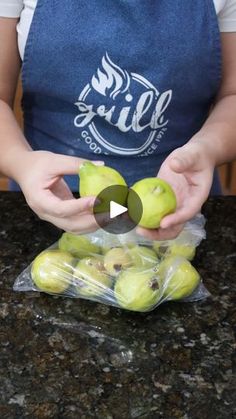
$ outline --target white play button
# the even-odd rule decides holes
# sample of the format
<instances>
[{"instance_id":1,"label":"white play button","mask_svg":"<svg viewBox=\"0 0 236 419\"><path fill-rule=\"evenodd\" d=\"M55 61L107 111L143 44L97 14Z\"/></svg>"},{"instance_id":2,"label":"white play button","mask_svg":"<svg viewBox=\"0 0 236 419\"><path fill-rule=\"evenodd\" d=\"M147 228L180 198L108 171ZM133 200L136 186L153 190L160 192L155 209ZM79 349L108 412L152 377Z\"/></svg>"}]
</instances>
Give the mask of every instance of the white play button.
<instances>
[{"instance_id":1,"label":"white play button","mask_svg":"<svg viewBox=\"0 0 236 419\"><path fill-rule=\"evenodd\" d=\"M142 217L143 210L142 203L138 195L131 189L126 186L120 185L112 185L102 190L98 195L93 208L93 213L97 223L99 227L103 229L106 233L115 234L125 234L133 230L139 223ZM133 208L135 208L136 217L135 221L130 219L128 215L128 209L126 204L128 195Z\"/></svg>"},{"instance_id":2,"label":"white play button","mask_svg":"<svg viewBox=\"0 0 236 419\"><path fill-rule=\"evenodd\" d=\"M110 201L110 218L112 219L128 211L129 210L125 207L113 201Z\"/></svg>"}]
</instances>

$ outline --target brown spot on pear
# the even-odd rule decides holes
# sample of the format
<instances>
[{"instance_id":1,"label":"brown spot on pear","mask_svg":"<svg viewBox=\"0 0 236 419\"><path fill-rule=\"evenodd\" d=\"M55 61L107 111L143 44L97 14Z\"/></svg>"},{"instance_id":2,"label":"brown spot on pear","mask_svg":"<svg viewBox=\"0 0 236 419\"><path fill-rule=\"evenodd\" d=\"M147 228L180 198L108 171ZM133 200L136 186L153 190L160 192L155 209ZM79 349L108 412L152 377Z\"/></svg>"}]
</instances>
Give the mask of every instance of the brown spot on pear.
<instances>
[{"instance_id":1,"label":"brown spot on pear","mask_svg":"<svg viewBox=\"0 0 236 419\"><path fill-rule=\"evenodd\" d=\"M109 250L105 255L104 260L104 264L105 268L109 275L113 276L117 276L121 270L126 268L132 265L132 260L130 256L129 257L129 252L125 250L126 249L120 247L116 247Z\"/></svg>"},{"instance_id":2,"label":"brown spot on pear","mask_svg":"<svg viewBox=\"0 0 236 419\"><path fill-rule=\"evenodd\" d=\"M159 302L161 298L161 292L159 286L159 281L158 277L155 273L150 270L142 270L135 268L131 268L121 272L116 282L114 290L115 296L118 303L121 307L129 310L138 311L148 311L154 308Z\"/></svg>"},{"instance_id":3,"label":"brown spot on pear","mask_svg":"<svg viewBox=\"0 0 236 419\"><path fill-rule=\"evenodd\" d=\"M106 272L104 266L103 261L94 257L88 257L79 261L75 268L74 275L74 285L78 294L85 297L89 298L99 297L105 293L109 291L112 286L112 280Z\"/></svg>"}]
</instances>

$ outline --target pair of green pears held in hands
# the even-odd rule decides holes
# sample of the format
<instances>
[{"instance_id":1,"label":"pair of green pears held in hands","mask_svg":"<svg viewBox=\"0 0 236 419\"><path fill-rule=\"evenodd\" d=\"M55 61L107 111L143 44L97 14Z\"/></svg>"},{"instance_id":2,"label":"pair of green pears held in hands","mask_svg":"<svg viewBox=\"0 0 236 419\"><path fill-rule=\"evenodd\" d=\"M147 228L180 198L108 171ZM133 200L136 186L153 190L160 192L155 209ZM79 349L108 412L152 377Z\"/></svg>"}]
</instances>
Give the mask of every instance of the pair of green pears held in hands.
<instances>
[{"instance_id":1,"label":"pair of green pears held in hands","mask_svg":"<svg viewBox=\"0 0 236 419\"><path fill-rule=\"evenodd\" d=\"M95 166L92 162L86 161L80 167L79 173L80 181L80 197L97 196L105 189L112 186L122 186L125 188L116 188L116 196L112 197L114 201L123 206L127 206L128 210L128 214L131 219L140 226L149 229L154 229L158 228L163 217L176 211L176 197L174 191L168 183L161 179L156 177L143 179L137 182L128 190L125 179L115 169L105 166ZM103 212L107 211L107 202L101 202L95 206L96 212ZM142 212L141 217L137 215L137 195L142 205ZM104 191L104 198L106 199L106 191ZM107 201L109 201L109 193L108 191Z\"/></svg>"},{"instance_id":2,"label":"pair of green pears held in hands","mask_svg":"<svg viewBox=\"0 0 236 419\"><path fill-rule=\"evenodd\" d=\"M163 250L163 242L150 242L149 246L142 246L135 242L128 242L122 245L114 240L111 248L99 245L85 236L63 233L58 243L58 248L48 250L37 256L32 265L31 274L33 282L39 290L50 293L86 298L104 302L133 311L149 311L161 302L167 300L177 300L189 296L198 285L200 280L199 274L189 262L194 256L195 248L190 249L185 243L181 246L177 243L167 244ZM156 178L149 178L136 182L129 190L123 177L116 171L110 167L96 166L90 162L84 162L79 169L80 183L80 196L98 196L100 202L95 207L96 212L106 212L109 198L128 208L129 217L136 223L136 209L137 199L133 199L132 190L139 196L143 209L142 216L138 224L143 227L151 229L158 228L163 217L176 210L176 197L170 186L163 180ZM112 197L102 193L104 202L100 201L100 193L110 186L123 186L123 188L114 189L117 196Z\"/></svg>"}]
</instances>

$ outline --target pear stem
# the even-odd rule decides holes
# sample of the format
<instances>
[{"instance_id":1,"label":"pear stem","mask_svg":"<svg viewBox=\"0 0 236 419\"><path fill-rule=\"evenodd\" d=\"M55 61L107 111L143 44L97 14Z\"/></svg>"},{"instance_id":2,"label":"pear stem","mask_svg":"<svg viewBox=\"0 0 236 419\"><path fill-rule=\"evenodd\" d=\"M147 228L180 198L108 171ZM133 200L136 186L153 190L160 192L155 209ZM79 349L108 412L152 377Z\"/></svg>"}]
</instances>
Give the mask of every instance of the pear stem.
<instances>
[{"instance_id":1,"label":"pear stem","mask_svg":"<svg viewBox=\"0 0 236 419\"><path fill-rule=\"evenodd\" d=\"M86 161L82 163L79 169L79 173L84 170L90 170L90 171L95 169L96 168L96 164L95 166L92 162L88 161Z\"/></svg>"},{"instance_id":2,"label":"pear stem","mask_svg":"<svg viewBox=\"0 0 236 419\"><path fill-rule=\"evenodd\" d=\"M152 193L154 193L156 195L161 195L159 194L163 193L164 190L163 189L159 184L158 186L154 187L152 191Z\"/></svg>"}]
</instances>

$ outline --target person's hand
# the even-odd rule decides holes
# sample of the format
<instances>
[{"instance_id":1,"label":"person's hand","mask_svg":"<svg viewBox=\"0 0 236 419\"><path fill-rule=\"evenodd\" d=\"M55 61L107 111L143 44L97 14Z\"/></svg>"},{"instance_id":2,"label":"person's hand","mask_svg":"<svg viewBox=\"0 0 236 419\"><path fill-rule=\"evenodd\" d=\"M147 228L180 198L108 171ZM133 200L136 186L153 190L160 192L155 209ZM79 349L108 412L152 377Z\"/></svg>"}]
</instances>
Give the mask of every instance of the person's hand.
<instances>
[{"instance_id":1,"label":"person's hand","mask_svg":"<svg viewBox=\"0 0 236 419\"><path fill-rule=\"evenodd\" d=\"M74 157L66 156L44 151L29 151L24 154L19 161L19 167L16 174L15 179L19 184L28 204L35 213L43 220L45 220L66 231L79 234L90 232L96 230L98 226L93 215L93 206L97 197L88 197L75 199L71 191L66 183L63 179L63 175L70 175L78 173L80 165L85 160ZM98 161L93 164L103 165L103 162Z\"/></svg>"},{"instance_id":2,"label":"person's hand","mask_svg":"<svg viewBox=\"0 0 236 419\"><path fill-rule=\"evenodd\" d=\"M209 194L212 183L214 170L214 162L204 143L197 141L190 142L184 146L173 151L166 159L163 163L159 171L158 176L169 183L172 187L176 195L177 201L177 207L176 212L167 216L162 219L159 230L150 230L138 228L137 232L152 240L166 240L175 238L181 231L185 222L191 219L200 211L203 204L206 200Z\"/></svg>"}]
</instances>

